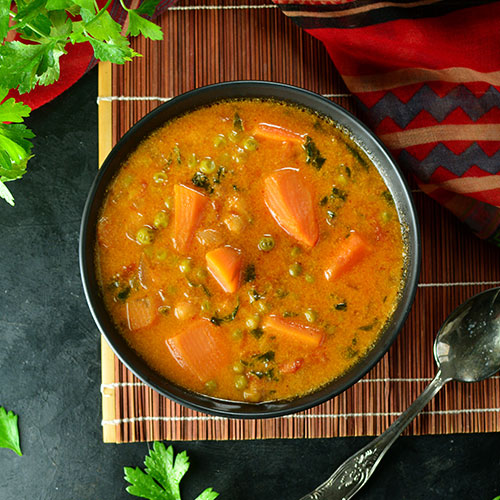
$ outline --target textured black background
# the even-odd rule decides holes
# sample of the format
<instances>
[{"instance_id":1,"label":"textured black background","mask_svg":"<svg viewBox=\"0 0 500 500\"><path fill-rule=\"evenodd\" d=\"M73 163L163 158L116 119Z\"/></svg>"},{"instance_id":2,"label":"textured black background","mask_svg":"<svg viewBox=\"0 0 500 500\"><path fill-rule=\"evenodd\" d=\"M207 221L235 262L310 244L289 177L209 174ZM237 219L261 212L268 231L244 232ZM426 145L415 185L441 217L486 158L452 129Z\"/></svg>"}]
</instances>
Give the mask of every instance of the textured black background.
<instances>
[{"instance_id":1,"label":"textured black background","mask_svg":"<svg viewBox=\"0 0 500 500\"><path fill-rule=\"evenodd\" d=\"M21 443L25 455L21 458L8 450L0 449L0 500L23 499L105 500L133 498L125 492L123 465L140 466L149 444L103 444L101 436L100 360L99 335L86 305L79 277L77 247L80 217L88 190L97 168L97 71L93 70L64 95L33 113L28 122L36 134L35 155L24 180L11 184L18 205L14 209L0 202L0 404L20 415ZM338 438L327 440L280 440L233 442L195 442L173 443L176 450L187 449L192 465L182 487L185 500L191 500L207 486L213 486L225 500L246 500L269 499L297 500L326 478L344 459L368 442L370 438ZM409 437L399 439L383 461L377 473L357 498L426 500L491 499L500 493L500 436L493 434Z\"/></svg>"}]
</instances>

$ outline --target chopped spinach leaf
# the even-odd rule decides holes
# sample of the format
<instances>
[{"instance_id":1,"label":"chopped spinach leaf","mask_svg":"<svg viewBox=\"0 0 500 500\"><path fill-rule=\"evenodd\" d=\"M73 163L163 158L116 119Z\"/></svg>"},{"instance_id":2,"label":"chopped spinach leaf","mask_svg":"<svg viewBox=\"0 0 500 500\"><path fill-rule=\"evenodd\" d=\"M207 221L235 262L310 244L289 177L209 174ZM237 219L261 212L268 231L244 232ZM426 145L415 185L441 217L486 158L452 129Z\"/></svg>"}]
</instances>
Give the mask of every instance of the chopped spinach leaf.
<instances>
[{"instance_id":1,"label":"chopped spinach leaf","mask_svg":"<svg viewBox=\"0 0 500 500\"><path fill-rule=\"evenodd\" d=\"M336 215L335 212L334 212L330 210L328 210L327 213L328 217L331 219L335 218Z\"/></svg>"},{"instance_id":2,"label":"chopped spinach leaf","mask_svg":"<svg viewBox=\"0 0 500 500\"><path fill-rule=\"evenodd\" d=\"M274 361L275 357L275 352L271 350L262 354L258 354L251 356L254 358L259 361L263 361L265 363L269 363L270 361Z\"/></svg>"},{"instance_id":3,"label":"chopped spinach leaf","mask_svg":"<svg viewBox=\"0 0 500 500\"><path fill-rule=\"evenodd\" d=\"M259 327L256 328L251 330L250 329L250 334L256 338L256 339L260 339L264 333L263 329Z\"/></svg>"},{"instance_id":4,"label":"chopped spinach leaf","mask_svg":"<svg viewBox=\"0 0 500 500\"><path fill-rule=\"evenodd\" d=\"M359 327L359 330L365 331L369 331L373 330L373 329L377 323L377 319L375 319L372 323L365 325Z\"/></svg>"},{"instance_id":5,"label":"chopped spinach leaf","mask_svg":"<svg viewBox=\"0 0 500 500\"><path fill-rule=\"evenodd\" d=\"M306 154L306 163L311 164L315 169L320 170L326 160L324 157L322 157L316 145L310 136L306 136L305 144L304 142L303 147Z\"/></svg>"},{"instance_id":6,"label":"chopped spinach leaf","mask_svg":"<svg viewBox=\"0 0 500 500\"><path fill-rule=\"evenodd\" d=\"M335 307L336 310L343 311L347 310L347 304L346 302L343 302L336 304Z\"/></svg>"},{"instance_id":7,"label":"chopped spinach leaf","mask_svg":"<svg viewBox=\"0 0 500 500\"><path fill-rule=\"evenodd\" d=\"M180 165L182 161L179 147L176 145L173 149L173 153L177 162L178 165Z\"/></svg>"},{"instance_id":8,"label":"chopped spinach leaf","mask_svg":"<svg viewBox=\"0 0 500 500\"><path fill-rule=\"evenodd\" d=\"M251 282L255 280L256 278L255 264L250 264L248 265L247 265L244 271L243 276L244 282Z\"/></svg>"},{"instance_id":9,"label":"chopped spinach leaf","mask_svg":"<svg viewBox=\"0 0 500 500\"><path fill-rule=\"evenodd\" d=\"M327 204L328 200L328 196L324 196L320 201L319 203L321 207L322 206L323 206Z\"/></svg>"},{"instance_id":10,"label":"chopped spinach leaf","mask_svg":"<svg viewBox=\"0 0 500 500\"><path fill-rule=\"evenodd\" d=\"M334 186L332 189L331 194L332 195L330 195L332 199L339 199L343 201L346 201L347 197L347 193L345 191Z\"/></svg>"},{"instance_id":11,"label":"chopped spinach leaf","mask_svg":"<svg viewBox=\"0 0 500 500\"><path fill-rule=\"evenodd\" d=\"M269 380L277 381L279 380L274 374L274 368L272 368L266 371L254 370L256 371L250 371L249 373L254 375L261 379L265 377Z\"/></svg>"},{"instance_id":12,"label":"chopped spinach leaf","mask_svg":"<svg viewBox=\"0 0 500 500\"><path fill-rule=\"evenodd\" d=\"M254 289L253 289L248 292L248 293L250 297L250 303L260 300L264 298L264 296L260 294Z\"/></svg>"},{"instance_id":13,"label":"chopped spinach leaf","mask_svg":"<svg viewBox=\"0 0 500 500\"><path fill-rule=\"evenodd\" d=\"M131 292L131 288L128 286L119 291L117 295L117 299L121 301L126 301L129 296Z\"/></svg>"},{"instance_id":14,"label":"chopped spinach leaf","mask_svg":"<svg viewBox=\"0 0 500 500\"><path fill-rule=\"evenodd\" d=\"M238 132L240 132L244 130L242 121L238 113L237 112L234 114L233 123L233 129Z\"/></svg>"},{"instance_id":15,"label":"chopped spinach leaf","mask_svg":"<svg viewBox=\"0 0 500 500\"><path fill-rule=\"evenodd\" d=\"M351 169L347 166L345 166L345 170L348 177L350 178L351 176Z\"/></svg>"},{"instance_id":16,"label":"chopped spinach leaf","mask_svg":"<svg viewBox=\"0 0 500 500\"><path fill-rule=\"evenodd\" d=\"M236 317L237 313L239 309L239 301L235 308L230 314L223 317L220 317L217 312L210 320L214 325L219 326L223 323L233 321Z\"/></svg>"},{"instance_id":17,"label":"chopped spinach leaf","mask_svg":"<svg viewBox=\"0 0 500 500\"><path fill-rule=\"evenodd\" d=\"M207 176L201 172L196 172L193 177L192 179L192 183L197 187L207 190L209 193L213 192L213 188L211 188L210 182Z\"/></svg>"},{"instance_id":18,"label":"chopped spinach leaf","mask_svg":"<svg viewBox=\"0 0 500 500\"><path fill-rule=\"evenodd\" d=\"M220 184L222 178L225 176L226 170L222 165L218 170L216 175L213 179L213 183L216 184Z\"/></svg>"},{"instance_id":19,"label":"chopped spinach leaf","mask_svg":"<svg viewBox=\"0 0 500 500\"><path fill-rule=\"evenodd\" d=\"M382 192L381 195L386 201L390 206L394 206L394 200L391 193L387 190L386 190Z\"/></svg>"},{"instance_id":20,"label":"chopped spinach leaf","mask_svg":"<svg viewBox=\"0 0 500 500\"><path fill-rule=\"evenodd\" d=\"M297 317L298 315L299 314L294 312L288 311L284 311L282 315L284 318L293 317Z\"/></svg>"},{"instance_id":21,"label":"chopped spinach leaf","mask_svg":"<svg viewBox=\"0 0 500 500\"><path fill-rule=\"evenodd\" d=\"M350 154L357 160L364 169L368 171L369 169L369 165L362 155L361 155L357 149L346 142L344 142L345 145Z\"/></svg>"},{"instance_id":22,"label":"chopped spinach leaf","mask_svg":"<svg viewBox=\"0 0 500 500\"><path fill-rule=\"evenodd\" d=\"M357 356L357 355L359 351L351 347L347 347L344 352L344 357L347 359L351 359Z\"/></svg>"}]
</instances>

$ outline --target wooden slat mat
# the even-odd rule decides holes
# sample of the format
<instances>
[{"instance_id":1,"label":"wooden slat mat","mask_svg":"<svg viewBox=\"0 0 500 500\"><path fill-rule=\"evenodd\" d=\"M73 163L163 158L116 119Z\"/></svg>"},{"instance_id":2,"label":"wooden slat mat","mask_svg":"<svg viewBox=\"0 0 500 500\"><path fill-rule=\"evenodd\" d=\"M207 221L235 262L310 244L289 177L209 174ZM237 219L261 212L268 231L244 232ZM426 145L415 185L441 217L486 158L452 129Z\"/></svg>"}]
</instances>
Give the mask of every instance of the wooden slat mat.
<instances>
[{"instance_id":1,"label":"wooden slat mat","mask_svg":"<svg viewBox=\"0 0 500 500\"><path fill-rule=\"evenodd\" d=\"M102 341L103 397L103 432L105 442L127 442L141 440L164 440L318 437L379 434L421 393L436 371L432 355L432 346L435 333L449 312L468 297L491 286L500 285L500 250L476 239L449 214L418 190L413 189L422 227L423 247L423 262L420 285L410 317L389 353L363 380L332 401L298 415L261 421L231 420L204 415L184 408L160 396L137 380L114 356L106 343ZM321 44L299 29L272 4L256 1L241 3L207 1L203 3L181 2L162 15L160 22L167 38L162 42L134 41L134 48L145 56L123 67L100 66L99 103L100 160L124 132L149 111L176 94L210 83L239 79L261 79L294 84L325 95L355 113L353 101ZM406 431L411 434L496 431L500 429L500 376L474 385L451 383L431 402L424 412Z\"/></svg>"}]
</instances>

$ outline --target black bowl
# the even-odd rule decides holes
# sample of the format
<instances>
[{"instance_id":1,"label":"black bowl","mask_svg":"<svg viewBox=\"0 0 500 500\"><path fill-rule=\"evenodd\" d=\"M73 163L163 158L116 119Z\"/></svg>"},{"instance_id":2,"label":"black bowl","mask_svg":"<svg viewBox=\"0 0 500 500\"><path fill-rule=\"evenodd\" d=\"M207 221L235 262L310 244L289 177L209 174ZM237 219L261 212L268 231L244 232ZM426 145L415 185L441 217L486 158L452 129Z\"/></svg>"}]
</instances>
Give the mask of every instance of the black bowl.
<instances>
[{"instance_id":1,"label":"black bowl","mask_svg":"<svg viewBox=\"0 0 500 500\"><path fill-rule=\"evenodd\" d=\"M236 418L269 418L302 411L325 401L341 393L365 375L387 351L401 328L408 314L416 292L420 265L420 246L419 227L412 199L406 182L390 155L382 144L359 120L342 108L317 94L299 88L277 83L256 81L238 81L211 85L185 93L158 107L132 127L112 150L99 171L89 193L83 214L80 237L80 267L86 298L97 326L121 361L138 377L155 390L173 400L193 409L215 415ZM222 400L189 391L170 382L147 365L145 361L131 349L114 325L105 307L98 285L94 263L94 253L98 215L108 185L130 153L134 151L141 141L171 118L219 100L244 97L255 98L274 98L303 106L332 119L346 129L353 139L374 163L392 194L400 218L406 249L405 276L399 304L376 343L366 356L340 377L316 391L295 399L258 403L250 403Z\"/></svg>"}]
</instances>

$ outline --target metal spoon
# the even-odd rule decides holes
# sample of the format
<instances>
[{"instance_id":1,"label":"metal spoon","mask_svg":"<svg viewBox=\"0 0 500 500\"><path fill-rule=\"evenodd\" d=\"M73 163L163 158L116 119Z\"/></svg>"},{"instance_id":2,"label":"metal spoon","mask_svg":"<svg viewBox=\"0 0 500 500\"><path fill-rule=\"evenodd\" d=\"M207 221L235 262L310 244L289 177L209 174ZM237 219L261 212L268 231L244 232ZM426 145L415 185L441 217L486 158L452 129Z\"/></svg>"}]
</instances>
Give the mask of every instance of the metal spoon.
<instances>
[{"instance_id":1,"label":"metal spoon","mask_svg":"<svg viewBox=\"0 0 500 500\"><path fill-rule=\"evenodd\" d=\"M406 411L381 435L348 459L321 485L299 500L349 500L361 489L371 476L384 455L406 427L448 381L475 382L488 378L500 370L500 288L493 288L472 297L452 312L438 332L434 345L434 356L439 369L433 380Z\"/></svg>"}]
</instances>

